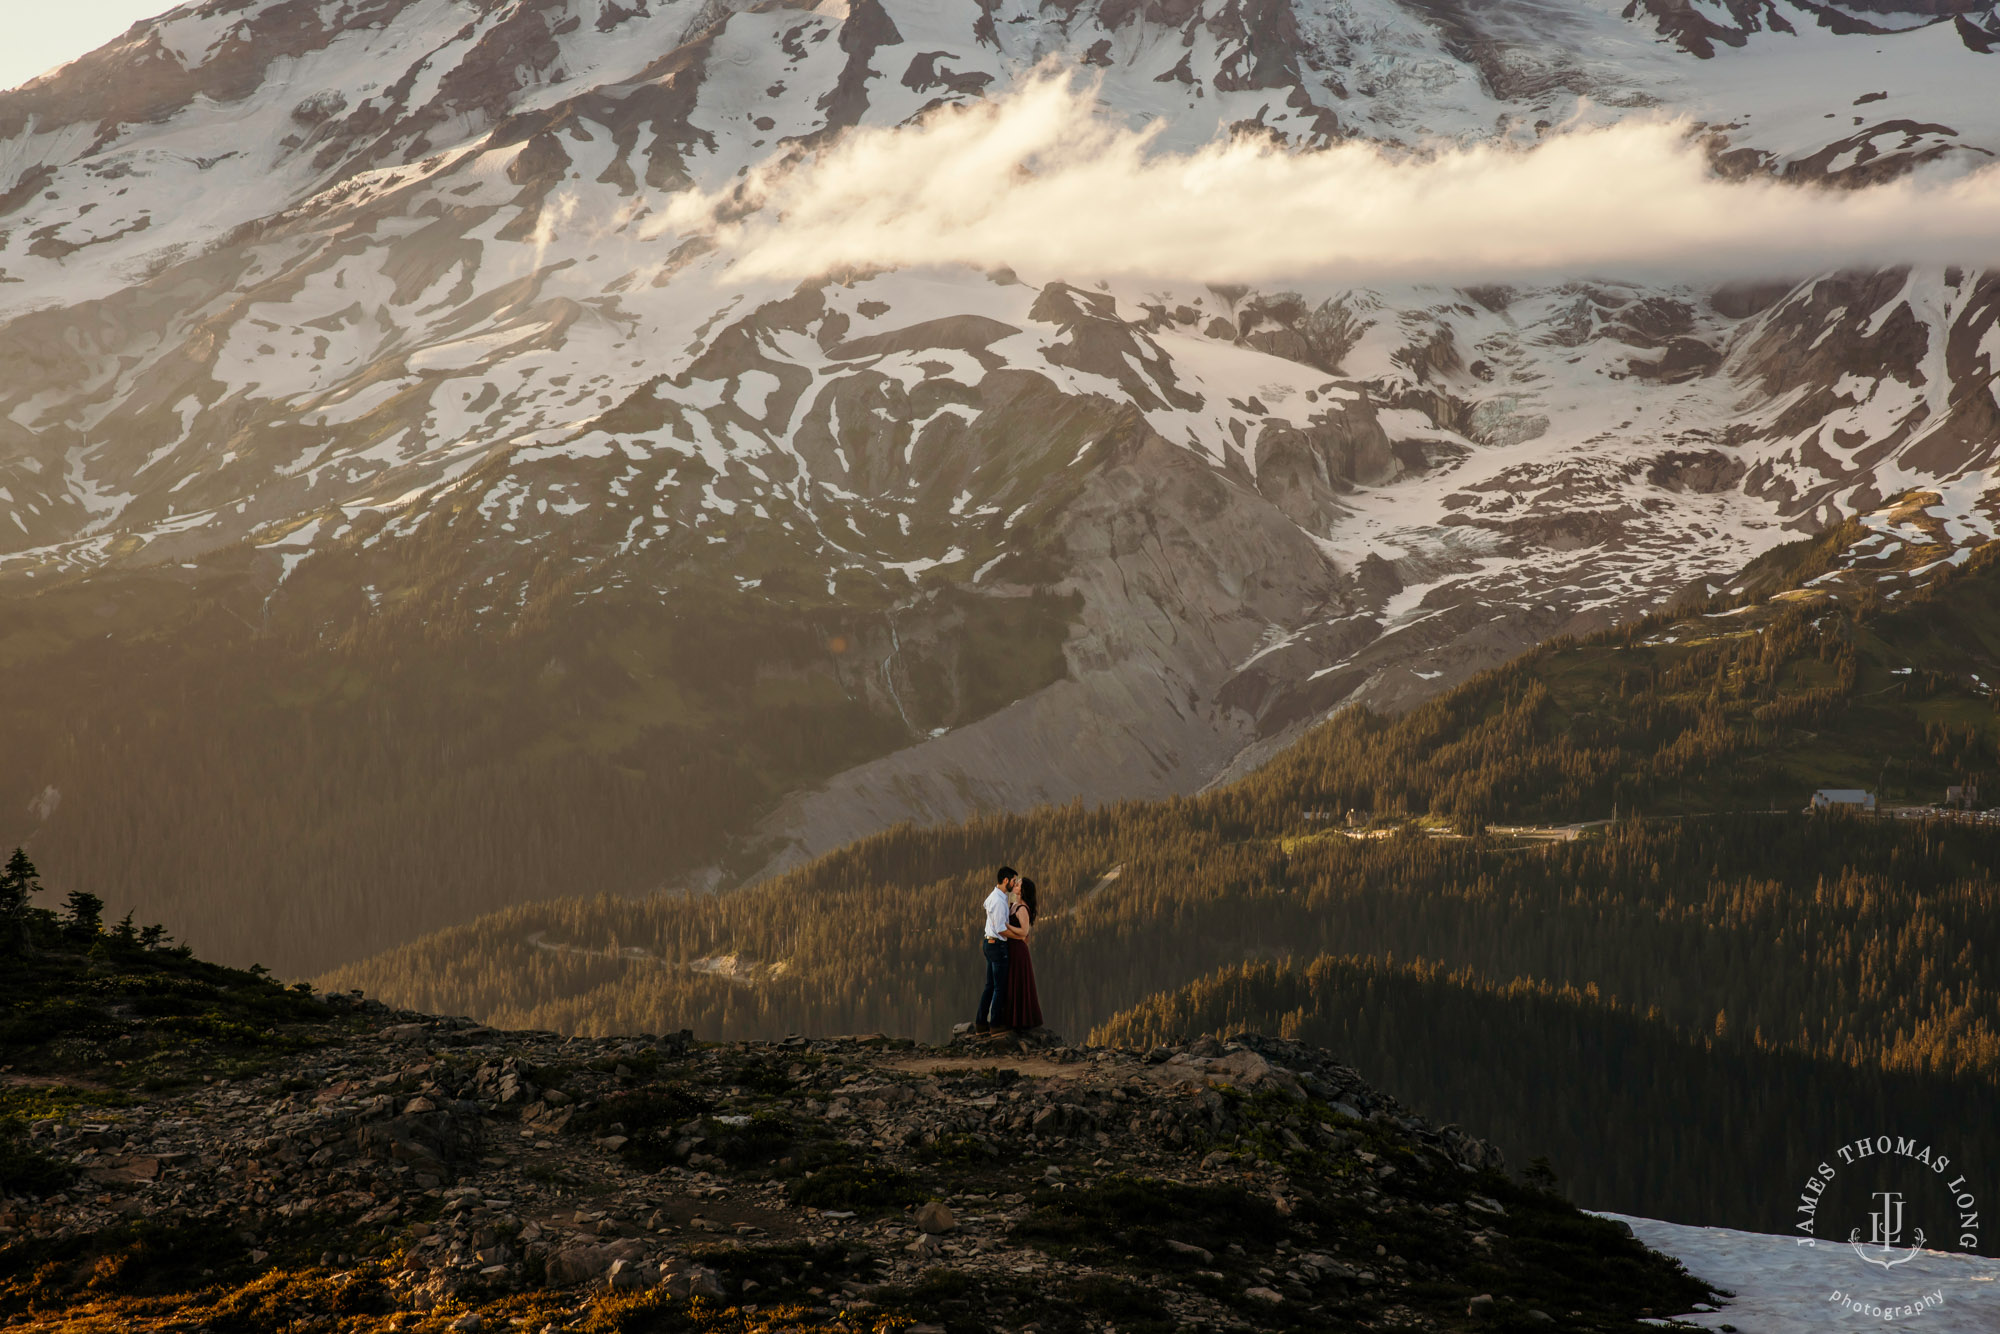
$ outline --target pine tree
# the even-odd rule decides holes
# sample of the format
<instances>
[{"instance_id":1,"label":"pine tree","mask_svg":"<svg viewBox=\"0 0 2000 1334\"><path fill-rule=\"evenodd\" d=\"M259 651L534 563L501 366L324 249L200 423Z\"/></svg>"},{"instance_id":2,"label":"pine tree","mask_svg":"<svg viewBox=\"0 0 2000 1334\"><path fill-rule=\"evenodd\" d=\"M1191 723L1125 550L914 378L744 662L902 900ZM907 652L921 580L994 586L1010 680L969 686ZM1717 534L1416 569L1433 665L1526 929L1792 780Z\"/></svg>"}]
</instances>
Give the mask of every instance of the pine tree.
<instances>
[{"instance_id":1,"label":"pine tree","mask_svg":"<svg viewBox=\"0 0 2000 1334\"><path fill-rule=\"evenodd\" d=\"M11 918L20 917L26 910L31 896L41 889L37 868L21 848L17 847L0 870L0 916Z\"/></svg>"},{"instance_id":2,"label":"pine tree","mask_svg":"<svg viewBox=\"0 0 2000 1334\"><path fill-rule=\"evenodd\" d=\"M93 939L101 933L104 902L101 898L87 891L75 890L66 895L66 916L64 922L65 933L76 939L85 940Z\"/></svg>"},{"instance_id":3,"label":"pine tree","mask_svg":"<svg viewBox=\"0 0 2000 1334\"><path fill-rule=\"evenodd\" d=\"M0 952L19 953L27 947L31 939L28 914L30 897L41 889L37 870L21 848L17 847L0 872Z\"/></svg>"}]
</instances>

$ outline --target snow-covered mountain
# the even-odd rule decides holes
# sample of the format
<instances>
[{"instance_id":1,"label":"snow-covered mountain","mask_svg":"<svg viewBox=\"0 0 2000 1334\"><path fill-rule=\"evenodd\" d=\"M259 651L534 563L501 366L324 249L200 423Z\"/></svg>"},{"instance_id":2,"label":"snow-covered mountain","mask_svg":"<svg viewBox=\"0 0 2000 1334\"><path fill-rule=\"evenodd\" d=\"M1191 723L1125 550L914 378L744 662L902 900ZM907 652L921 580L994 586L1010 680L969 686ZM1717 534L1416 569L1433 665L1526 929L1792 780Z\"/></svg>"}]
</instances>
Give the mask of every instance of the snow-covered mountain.
<instances>
[{"instance_id":1,"label":"snow-covered mountain","mask_svg":"<svg viewBox=\"0 0 2000 1334\"><path fill-rule=\"evenodd\" d=\"M187 4L0 100L0 566L17 599L146 570L193 583L223 565L257 583L264 610L337 637L424 583L449 586L463 634L504 637L530 601L722 599L817 626L844 689L890 727L873 757L747 807L765 856L786 860L902 818L1193 789L1254 759L1344 701L1400 707L1552 634L1605 625L1727 576L1773 544L1926 487L1965 543L1989 534L2000 423L2000 276L1952 269L1783 274L1720 285L1591 273L1525 286L1357 288L1318 281L1265 291L1004 268L859 272L799 283L741 280L700 235L661 230L664 209L691 185L715 191L776 154L808 154L854 126L904 126L939 105L997 98L1050 62L1098 78L1099 115L1122 125L1162 122L1161 152L1257 133L1302 153L1353 137L1399 146L1532 141L1555 128L1669 113L1694 121L1719 171L1853 185L1974 168L2000 150L2000 6L1986 0L770 0L208 0ZM970 623L1037 593L1067 598L1059 665L999 691L925 684Z\"/></svg>"}]
</instances>

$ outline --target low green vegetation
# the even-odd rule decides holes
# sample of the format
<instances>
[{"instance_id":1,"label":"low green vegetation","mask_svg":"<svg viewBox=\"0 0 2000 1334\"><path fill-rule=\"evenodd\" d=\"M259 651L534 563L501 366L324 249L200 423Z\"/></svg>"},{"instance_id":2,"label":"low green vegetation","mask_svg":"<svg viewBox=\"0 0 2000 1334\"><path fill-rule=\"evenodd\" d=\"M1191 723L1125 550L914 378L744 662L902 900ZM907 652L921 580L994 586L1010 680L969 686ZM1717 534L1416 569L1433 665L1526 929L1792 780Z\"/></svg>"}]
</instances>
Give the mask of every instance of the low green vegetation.
<instances>
[{"instance_id":1,"label":"low green vegetation","mask_svg":"<svg viewBox=\"0 0 2000 1334\"><path fill-rule=\"evenodd\" d=\"M837 1163L793 1181L788 1197L796 1205L825 1209L876 1212L897 1210L925 1199L927 1193L919 1179L897 1169L862 1163Z\"/></svg>"},{"instance_id":2,"label":"low green vegetation","mask_svg":"<svg viewBox=\"0 0 2000 1334\"><path fill-rule=\"evenodd\" d=\"M1234 1187L1188 1185L1171 1181L1121 1175L1076 1190L1038 1189L1032 1198L1034 1212L1013 1230L1016 1241L1094 1263L1130 1264L1139 1273L1150 1267L1198 1268L1214 1264L1213 1255L1233 1245L1273 1243L1287 1231L1272 1199ZM1211 1252L1206 1262L1190 1251L1173 1249L1172 1241Z\"/></svg>"},{"instance_id":3,"label":"low green vegetation","mask_svg":"<svg viewBox=\"0 0 2000 1334\"><path fill-rule=\"evenodd\" d=\"M99 896L72 889L60 911L39 905L40 877L35 865L18 848L0 876L0 1042L17 1077L33 1080L0 1089L0 1115L31 1119L78 1105L117 1106L125 1090L152 1089L255 1070L266 1056L318 1040L296 1026L324 1022L329 1016L304 983L285 987L263 969L240 970L203 962L156 927L136 928L130 918L106 925ZM82 1070L94 1072L92 1084L67 1086L60 1077Z\"/></svg>"},{"instance_id":4,"label":"low green vegetation","mask_svg":"<svg viewBox=\"0 0 2000 1334\"><path fill-rule=\"evenodd\" d=\"M71 1170L64 1164L29 1145L22 1136L23 1123L12 1117L0 1118L0 1196L45 1196L67 1185L72 1178Z\"/></svg>"},{"instance_id":5,"label":"low green vegetation","mask_svg":"<svg viewBox=\"0 0 2000 1334\"><path fill-rule=\"evenodd\" d=\"M960 1166L994 1164L1003 1157L1003 1151L998 1145L983 1137L964 1133L943 1135L920 1148L918 1155L920 1160L930 1164Z\"/></svg>"},{"instance_id":6,"label":"low green vegetation","mask_svg":"<svg viewBox=\"0 0 2000 1334\"><path fill-rule=\"evenodd\" d=\"M33 1147L25 1132L37 1121L87 1114L112 1122L135 1097L207 1078L234 1077L259 1070L274 1055L324 1040L303 1026L324 1024L329 1016L303 986L288 989L263 972L232 969L202 962L156 927L135 927L130 918L105 925L100 897L85 891L70 891L60 911L39 905L43 887L35 864L18 848L0 871L0 1049L6 1060L0 1091L0 1195L41 1195L68 1183L70 1169Z\"/></svg>"}]
</instances>

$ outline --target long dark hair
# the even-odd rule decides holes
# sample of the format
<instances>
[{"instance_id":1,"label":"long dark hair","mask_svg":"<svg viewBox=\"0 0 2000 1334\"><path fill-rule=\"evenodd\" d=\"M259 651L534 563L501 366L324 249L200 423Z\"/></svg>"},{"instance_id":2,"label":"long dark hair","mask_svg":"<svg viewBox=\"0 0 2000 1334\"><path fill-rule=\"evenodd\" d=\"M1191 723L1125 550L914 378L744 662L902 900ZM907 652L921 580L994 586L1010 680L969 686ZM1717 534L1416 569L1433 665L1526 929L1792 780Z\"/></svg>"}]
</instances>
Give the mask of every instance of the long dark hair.
<instances>
[{"instance_id":1,"label":"long dark hair","mask_svg":"<svg viewBox=\"0 0 2000 1334\"><path fill-rule=\"evenodd\" d=\"M1037 915L1037 893L1035 883L1032 879L1023 878L1021 882L1020 891L1023 904L1027 910L1029 924L1033 923Z\"/></svg>"}]
</instances>

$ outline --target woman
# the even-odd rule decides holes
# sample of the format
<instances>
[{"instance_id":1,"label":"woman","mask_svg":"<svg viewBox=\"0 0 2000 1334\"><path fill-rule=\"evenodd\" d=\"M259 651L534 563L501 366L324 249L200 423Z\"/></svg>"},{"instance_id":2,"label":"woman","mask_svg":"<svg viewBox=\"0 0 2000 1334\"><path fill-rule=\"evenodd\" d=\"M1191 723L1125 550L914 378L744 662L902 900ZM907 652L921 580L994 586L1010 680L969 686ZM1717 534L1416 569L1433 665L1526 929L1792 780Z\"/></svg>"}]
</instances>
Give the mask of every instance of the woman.
<instances>
[{"instance_id":1,"label":"woman","mask_svg":"<svg viewBox=\"0 0 2000 1334\"><path fill-rule=\"evenodd\" d=\"M1008 939L1007 1002L1007 1025L1016 1030L1040 1029L1043 1021L1028 942L1036 912L1037 897L1036 886L1032 880L1020 879L1012 895L1012 924L1005 933Z\"/></svg>"}]
</instances>

